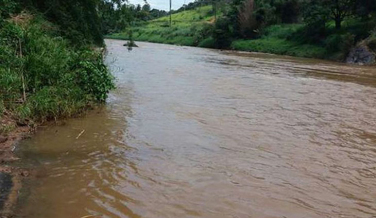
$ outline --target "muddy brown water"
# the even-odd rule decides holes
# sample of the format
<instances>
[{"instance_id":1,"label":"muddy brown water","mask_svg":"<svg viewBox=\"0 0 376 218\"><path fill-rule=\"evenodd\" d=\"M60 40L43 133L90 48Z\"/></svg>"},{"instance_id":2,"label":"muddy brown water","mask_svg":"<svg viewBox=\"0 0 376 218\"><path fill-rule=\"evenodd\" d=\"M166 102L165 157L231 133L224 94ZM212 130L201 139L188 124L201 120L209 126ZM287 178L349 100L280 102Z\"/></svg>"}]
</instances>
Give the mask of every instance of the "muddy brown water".
<instances>
[{"instance_id":1,"label":"muddy brown water","mask_svg":"<svg viewBox=\"0 0 376 218\"><path fill-rule=\"evenodd\" d=\"M360 67L309 59L301 59L272 55L232 52L138 42L139 47L130 52L123 45L123 41L107 40L108 54L106 61L117 79L118 89L112 92L106 106L81 118L70 120L63 126L42 127L32 139L23 142L19 154L25 166L36 169L38 178L30 182L29 193L18 213L20 217L33 218L129 217L172 218L192 217L215 218L238 217L273 218L376 217L376 69L372 67Z\"/></svg>"}]
</instances>

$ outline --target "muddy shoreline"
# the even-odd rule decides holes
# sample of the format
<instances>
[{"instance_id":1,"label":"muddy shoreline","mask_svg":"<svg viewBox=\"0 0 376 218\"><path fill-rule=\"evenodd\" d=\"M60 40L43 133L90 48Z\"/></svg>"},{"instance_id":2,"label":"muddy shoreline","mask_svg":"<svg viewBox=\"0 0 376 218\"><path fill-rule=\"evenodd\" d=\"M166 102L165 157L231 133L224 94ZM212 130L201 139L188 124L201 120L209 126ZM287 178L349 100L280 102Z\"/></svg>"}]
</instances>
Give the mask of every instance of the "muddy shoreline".
<instances>
[{"instance_id":1,"label":"muddy shoreline","mask_svg":"<svg viewBox=\"0 0 376 218\"><path fill-rule=\"evenodd\" d=\"M1 136L0 147L0 217L3 218L13 217L14 209L18 199L19 192L22 186L22 182L23 178L28 177L30 173L27 170L12 166L12 163L18 160L14 153L15 148L20 141L31 136L33 132L32 128L25 126L17 126L16 128L8 133Z\"/></svg>"},{"instance_id":2,"label":"muddy shoreline","mask_svg":"<svg viewBox=\"0 0 376 218\"><path fill-rule=\"evenodd\" d=\"M35 176L35 172L31 169L27 169L15 166L14 162L21 160L15 153L16 148L22 140L30 138L36 133L39 128L56 125L64 125L66 120L62 119L60 120L48 121L43 123L39 123L33 126L25 125L20 125L13 119L5 115L0 122L1 125L6 125L15 127L9 132L4 134L0 134L0 218L9 218L14 217L16 211L15 211L20 199L20 192L23 187L23 183L26 178L32 178ZM71 118L75 118L83 116L89 112L94 110L98 107L93 107Z\"/></svg>"}]
</instances>

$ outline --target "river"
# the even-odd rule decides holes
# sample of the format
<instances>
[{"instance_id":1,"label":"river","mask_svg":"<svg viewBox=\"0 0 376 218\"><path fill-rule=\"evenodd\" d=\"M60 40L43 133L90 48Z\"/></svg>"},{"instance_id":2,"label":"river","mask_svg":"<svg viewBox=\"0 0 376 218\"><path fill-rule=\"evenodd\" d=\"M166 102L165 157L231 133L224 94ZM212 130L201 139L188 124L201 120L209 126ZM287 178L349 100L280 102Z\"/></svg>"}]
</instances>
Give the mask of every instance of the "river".
<instances>
[{"instance_id":1,"label":"river","mask_svg":"<svg viewBox=\"0 0 376 218\"><path fill-rule=\"evenodd\" d=\"M18 152L24 167L36 170L36 179L27 182L27 191L23 190L24 200L20 203L18 217L33 218L80 218L84 217L133 218L180 218L191 217L214 218L298 218L349 217L370 218L376 215L376 68L355 66L310 59L303 59L271 55L215 50L138 42L139 47L130 52L123 45L125 41L107 40L108 54L105 60L115 77L118 88L110 94L107 105L79 118L68 120L62 125L41 127L35 136L23 142Z\"/></svg>"}]
</instances>

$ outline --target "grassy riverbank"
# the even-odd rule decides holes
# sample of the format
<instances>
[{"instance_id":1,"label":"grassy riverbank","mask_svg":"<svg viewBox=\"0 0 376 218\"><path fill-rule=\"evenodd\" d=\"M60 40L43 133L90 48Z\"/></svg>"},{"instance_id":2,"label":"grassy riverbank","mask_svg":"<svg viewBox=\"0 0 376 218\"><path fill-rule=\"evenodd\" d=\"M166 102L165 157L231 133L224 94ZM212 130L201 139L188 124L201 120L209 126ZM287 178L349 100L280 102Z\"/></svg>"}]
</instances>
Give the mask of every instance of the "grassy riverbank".
<instances>
[{"instance_id":1,"label":"grassy riverbank","mask_svg":"<svg viewBox=\"0 0 376 218\"><path fill-rule=\"evenodd\" d=\"M130 39L130 32L132 32L132 39L136 41L145 41L157 43L172 44L188 46L194 46L210 48L215 48L215 41L211 34L214 27L214 17L211 6L205 6L203 7L178 13L172 15L173 24L170 28L168 24L169 17L164 17L146 22L139 22L136 27L125 30L124 32L107 35L106 38L128 40ZM284 25L275 25L268 27L264 30L263 36L257 39L231 39L231 45L227 48L242 51L261 52L302 57L326 58L328 53L326 49L321 46L303 43L287 39L292 35L303 25L296 24L286 24Z\"/></svg>"},{"instance_id":2,"label":"grassy riverbank","mask_svg":"<svg viewBox=\"0 0 376 218\"><path fill-rule=\"evenodd\" d=\"M234 37L230 35L223 28L226 24L222 25L224 12L220 10L217 14L219 23L216 24L212 6L196 7L191 10L179 12L172 15L172 27L169 26L169 17L167 16L145 22L138 22L133 27L125 29L123 32L110 34L106 36L107 38L128 40L145 41L159 43L215 48L217 47L242 51L261 52L301 57L326 59L342 61L346 56L355 44L368 37L365 43L371 45L375 44L376 38L376 30L372 32L376 25L374 20L366 21L361 21L354 19L349 19L343 22L342 29L336 29L334 22L328 22L325 32L327 36L319 39L314 39L308 34L305 25L301 23L281 24L268 25L260 29L256 37L248 38ZM225 46L218 46L218 44L224 44ZM376 52L375 48L372 52Z\"/></svg>"},{"instance_id":3,"label":"grassy riverbank","mask_svg":"<svg viewBox=\"0 0 376 218\"><path fill-rule=\"evenodd\" d=\"M20 125L27 125L32 126L36 123L63 117L68 117L80 113L91 105L105 101L108 91L114 87L112 77L103 62L101 51L90 45L79 47L71 45L69 41L63 37L59 36L59 27L45 20L37 15L32 15L28 13L23 13L5 20L1 25L0 32L0 56L1 60L0 71L0 119L1 123L0 130L0 135L5 135Z\"/></svg>"},{"instance_id":4,"label":"grassy riverbank","mask_svg":"<svg viewBox=\"0 0 376 218\"><path fill-rule=\"evenodd\" d=\"M0 194L0 217L13 217L12 210L18 198L22 177L29 175L21 169L6 164L17 159L13 156L14 145L39 124L47 121L74 116L98 104L105 102L108 92L114 87L113 78L103 62L103 52L100 48L103 44L103 38L100 32L96 32L98 24L80 21L74 17L83 16L88 20L93 19L98 16L90 12L96 10L95 6L73 1L76 5L74 10L85 8L85 12L78 14L62 5L47 10L43 8L57 2L18 1L6 0L0 3L0 164L0 189L8 191ZM4 178L11 178L11 184L4 186ZM57 14L61 15L61 17L54 16ZM71 18L68 23L66 18Z\"/></svg>"},{"instance_id":5,"label":"grassy riverbank","mask_svg":"<svg viewBox=\"0 0 376 218\"><path fill-rule=\"evenodd\" d=\"M145 22L139 22L129 29L126 29L124 32L107 35L105 38L129 40L132 33L132 39L138 41L145 41L157 43L172 44L188 46L195 46L212 47L215 45L209 42L211 37L203 32L204 30L214 22L214 16L211 5L177 13L172 15L172 27L169 27L169 16L163 17Z\"/></svg>"},{"instance_id":6,"label":"grassy riverbank","mask_svg":"<svg viewBox=\"0 0 376 218\"><path fill-rule=\"evenodd\" d=\"M197 11L193 11L183 12L173 15L173 19L183 17L190 14L190 17L197 20L192 23L184 21L187 19L177 19L175 22L176 26L170 27L166 26L167 17L162 18L145 23L138 27L132 28L132 38L136 41L144 41L158 43L171 44L187 46L194 46L210 48L215 48L215 41L207 28L211 26L215 16L207 16L200 20L199 15L195 15ZM287 39L287 35L292 35L300 25L289 24L285 25L276 25L266 28L264 36L258 39L253 39L249 40L245 39L236 39L232 40L229 49L244 51L269 53L302 57L323 58L327 57L327 51L324 47L316 45L301 43ZM124 32L107 35L106 38L114 39L129 40L129 29ZM207 6L199 13L203 13L202 11L210 11L210 6Z\"/></svg>"},{"instance_id":7,"label":"grassy riverbank","mask_svg":"<svg viewBox=\"0 0 376 218\"><path fill-rule=\"evenodd\" d=\"M295 40L289 39L297 31L301 28L302 25L296 24L285 24L283 25L274 25L270 26L265 29L262 37L257 39L248 40L244 39L240 39L234 40L231 44L231 48L235 50L243 51L260 52L276 54L283 55L287 55L299 57L318 58L330 58L327 51L324 47L312 44L304 43Z\"/></svg>"}]
</instances>

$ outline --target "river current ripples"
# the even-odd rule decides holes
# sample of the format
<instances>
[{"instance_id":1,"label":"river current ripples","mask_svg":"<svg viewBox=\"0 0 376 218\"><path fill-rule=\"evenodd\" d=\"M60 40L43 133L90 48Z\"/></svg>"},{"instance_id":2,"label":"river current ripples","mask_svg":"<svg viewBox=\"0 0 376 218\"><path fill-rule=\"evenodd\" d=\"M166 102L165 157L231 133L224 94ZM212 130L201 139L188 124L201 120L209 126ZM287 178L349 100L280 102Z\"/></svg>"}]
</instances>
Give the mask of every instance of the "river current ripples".
<instances>
[{"instance_id":1,"label":"river current ripples","mask_svg":"<svg viewBox=\"0 0 376 218\"><path fill-rule=\"evenodd\" d=\"M165 218L201 217L210 218L321 218L325 217L358 218L375 218L376 212L376 68L346 65L318 60L293 58L273 55L214 50L138 42L139 47L128 53L123 41L107 40L107 63L115 77L118 88L112 92L107 105L80 118L66 121L64 125L41 127L36 136L23 142L19 152L23 165L36 170L37 178L29 182L24 201L20 205L19 217L32 218L78 218L85 217L126 218L148 217Z\"/></svg>"}]
</instances>

